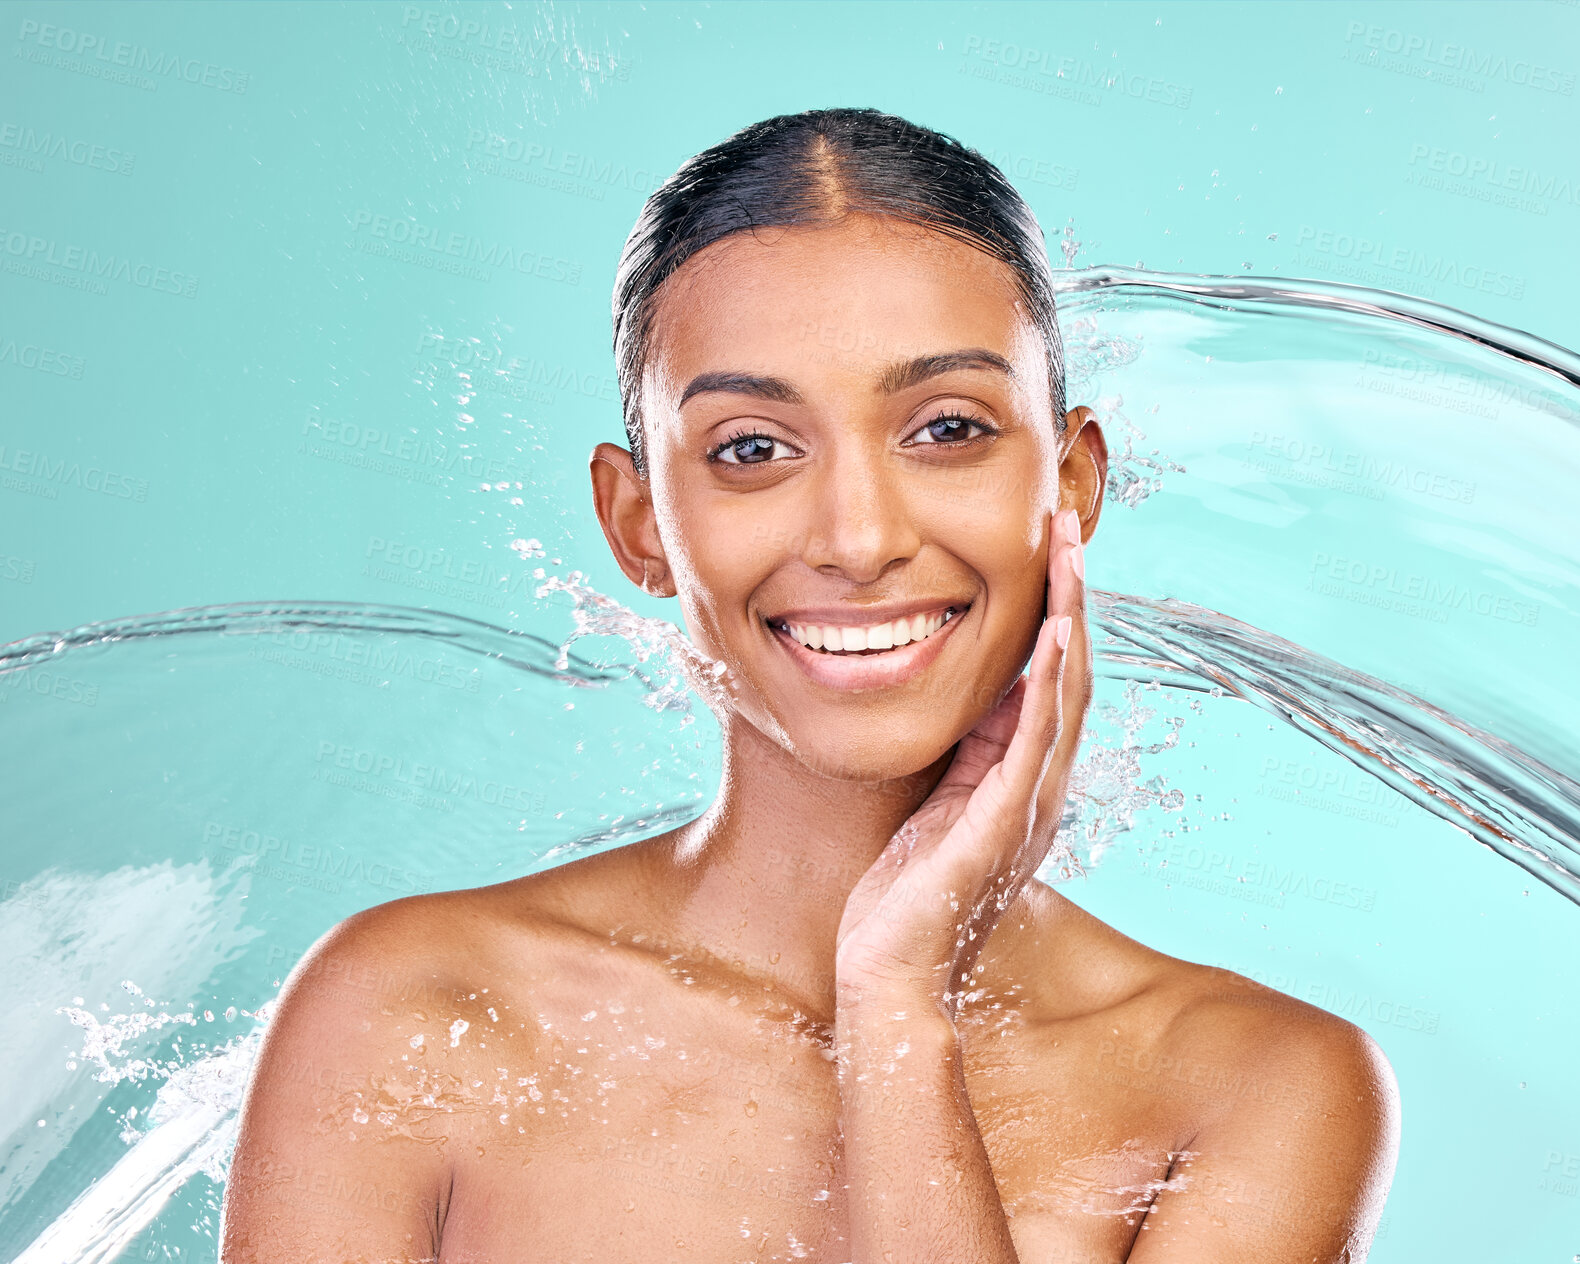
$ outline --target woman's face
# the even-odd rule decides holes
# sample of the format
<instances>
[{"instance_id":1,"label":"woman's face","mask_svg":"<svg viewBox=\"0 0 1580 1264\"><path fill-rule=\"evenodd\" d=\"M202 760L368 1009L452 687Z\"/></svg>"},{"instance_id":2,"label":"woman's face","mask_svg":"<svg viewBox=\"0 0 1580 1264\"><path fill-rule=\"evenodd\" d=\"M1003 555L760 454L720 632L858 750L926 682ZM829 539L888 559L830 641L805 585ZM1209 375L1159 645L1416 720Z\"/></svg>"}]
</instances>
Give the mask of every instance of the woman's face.
<instances>
[{"instance_id":1,"label":"woman's face","mask_svg":"<svg viewBox=\"0 0 1580 1264\"><path fill-rule=\"evenodd\" d=\"M838 227L735 234L696 254L661 289L642 389L653 524L693 643L729 668L736 712L811 767L841 778L870 780L911 774L935 762L994 705L1024 666L1045 613L1048 515L1059 501L1059 457L1043 341L1018 299L1008 267L964 243L899 221L852 215ZM842 644L912 638L899 648L829 651L834 627Z\"/></svg>"}]
</instances>

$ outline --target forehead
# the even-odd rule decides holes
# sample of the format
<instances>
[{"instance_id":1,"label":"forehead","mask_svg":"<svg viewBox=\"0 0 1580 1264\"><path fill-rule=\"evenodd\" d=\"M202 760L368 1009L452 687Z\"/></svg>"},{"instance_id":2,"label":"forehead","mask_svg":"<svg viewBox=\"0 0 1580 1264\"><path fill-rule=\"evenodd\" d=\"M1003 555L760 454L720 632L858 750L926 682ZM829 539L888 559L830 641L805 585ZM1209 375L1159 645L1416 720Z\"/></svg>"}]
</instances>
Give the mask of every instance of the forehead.
<instances>
[{"instance_id":1,"label":"forehead","mask_svg":"<svg viewBox=\"0 0 1580 1264\"><path fill-rule=\"evenodd\" d=\"M653 389L662 393L703 370L776 368L791 377L838 362L848 367L884 363L899 357L969 347L988 347L1015 361L1040 362L1045 353L1008 266L979 249L930 229L892 219L853 215L834 227L776 228L732 234L692 256L660 287L646 369Z\"/></svg>"}]
</instances>

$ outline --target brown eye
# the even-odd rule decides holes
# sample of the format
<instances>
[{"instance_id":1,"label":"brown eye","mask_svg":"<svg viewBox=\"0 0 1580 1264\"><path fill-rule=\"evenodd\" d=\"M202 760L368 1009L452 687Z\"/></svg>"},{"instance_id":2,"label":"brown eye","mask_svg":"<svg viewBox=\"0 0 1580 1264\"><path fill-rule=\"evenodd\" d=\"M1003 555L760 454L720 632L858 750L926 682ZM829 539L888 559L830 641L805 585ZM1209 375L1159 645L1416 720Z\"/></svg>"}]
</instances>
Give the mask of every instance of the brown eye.
<instances>
[{"instance_id":1,"label":"brown eye","mask_svg":"<svg viewBox=\"0 0 1580 1264\"><path fill-rule=\"evenodd\" d=\"M732 436L707 454L710 461L728 464L760 464L769 462L776 446L789 450L787 445L764 434L754 433Z\"/></svg>"},{"instance_id":2,"label":"brown eye","mask_svg":"<svg viewBox=\"0 0 1580 1264\"><path fill-rule=\"evenodd\" d=\"M969 433L973 427L986 434L998 433L991 427L974 418L960 414L950 413L933 419L913 435L913 441L925 444L940 444L949 446L978 437Z\"/></svg>"}]
</instances>

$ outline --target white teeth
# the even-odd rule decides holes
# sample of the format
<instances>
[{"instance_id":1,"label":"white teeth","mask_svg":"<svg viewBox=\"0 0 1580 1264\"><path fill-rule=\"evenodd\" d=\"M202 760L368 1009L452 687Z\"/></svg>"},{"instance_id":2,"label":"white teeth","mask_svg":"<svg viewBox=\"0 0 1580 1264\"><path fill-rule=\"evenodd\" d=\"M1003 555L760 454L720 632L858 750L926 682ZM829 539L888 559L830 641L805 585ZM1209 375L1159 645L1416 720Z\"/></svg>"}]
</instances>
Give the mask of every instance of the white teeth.
<instances>
[{"instance_id":1,"label":"white teeth","mask_svg":"<svg viewBox=\"0 0 1580 1264\"><path fill-rule=\"evenodd\" d=\"M832 652L849 652L872 649L883 650L895 648L924 639L941 628L947 620L944 613L930 615L918 615L879 625L864 627L786 624L790 634L804 645Z\"/></svg>"}]
</instances>

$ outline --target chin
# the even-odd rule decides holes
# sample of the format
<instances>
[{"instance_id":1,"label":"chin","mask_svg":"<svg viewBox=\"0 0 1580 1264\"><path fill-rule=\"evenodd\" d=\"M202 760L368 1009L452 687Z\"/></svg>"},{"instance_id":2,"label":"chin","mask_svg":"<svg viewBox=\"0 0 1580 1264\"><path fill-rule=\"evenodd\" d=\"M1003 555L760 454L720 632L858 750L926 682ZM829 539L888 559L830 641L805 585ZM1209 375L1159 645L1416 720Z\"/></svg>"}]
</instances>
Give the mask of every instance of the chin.
<instances>
[{"instance_id":1,"label":"chin","mask_svg":"<svg viewBox=\"0 0 1580 1264\"><path fill-rule=\"evenodd\" d=\"M878 784L894 781L896 795L910 794L906 778L925 780L929 770L994 709L1019 674L1018 669L1001 682L933 670L890 688L873 688L841 694L804 681L774 661L760 662L744 655L735 658L735 679L742 685L731 702L735 716L810 770L837 781ZM1007 663L1010 657L989 655L988 661Z\"/></svg>"},{"instance_id":2,"label":"chin","mask_svg":"<svg viewBox=\"0 0 1580 1264\"><path fill-rule=\"evenodd\" d=\"M908 795L912 788L904 783L914 777L920 785L933 765L953 748L961 735L935 734L931 738L921 733L904 742L893 740L889 724L872 725L854 721L838 725L820 724L801 741L799 733L787 732L790 753L808 768L824 776L846 782L878 784L896 782L894 793ZM936 715L928 718L936 724Z\"/></svg>"}]
</instances>

